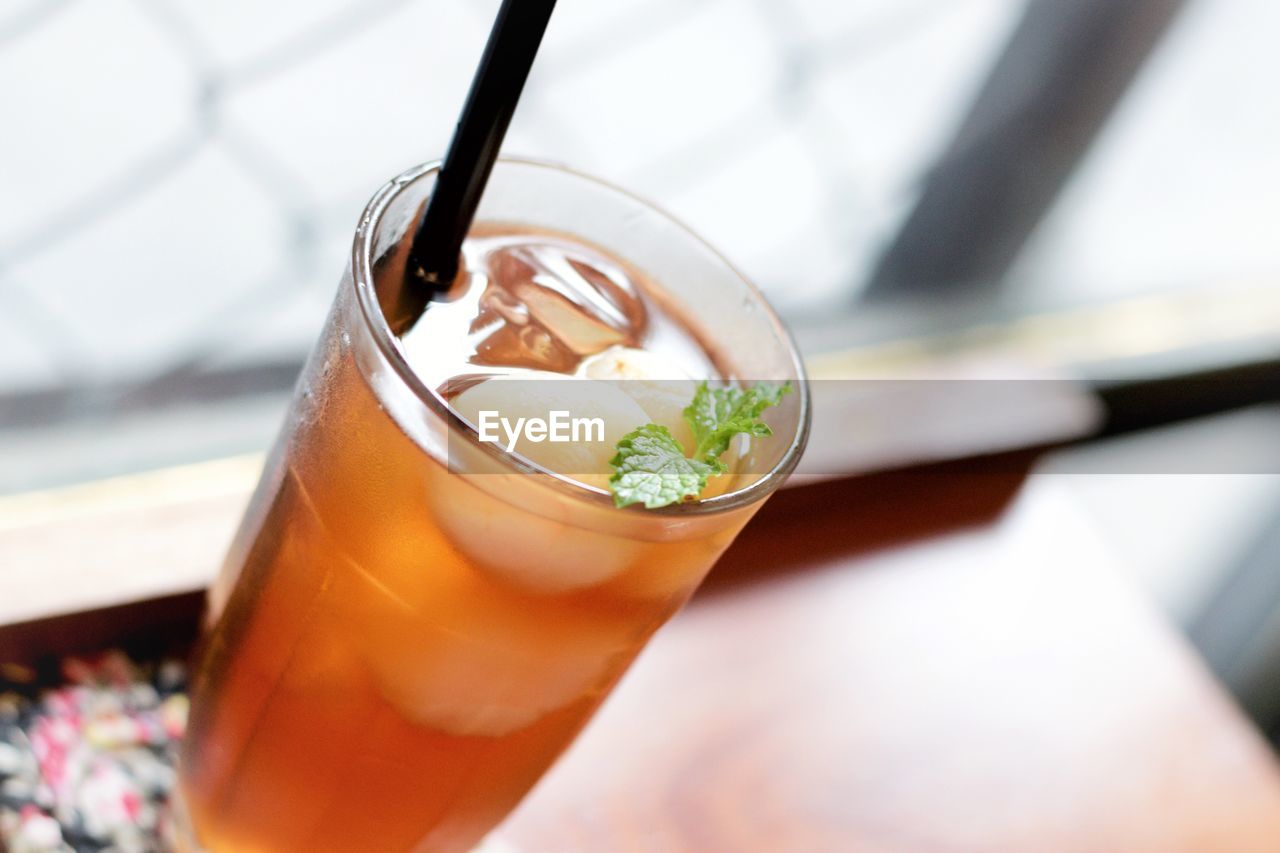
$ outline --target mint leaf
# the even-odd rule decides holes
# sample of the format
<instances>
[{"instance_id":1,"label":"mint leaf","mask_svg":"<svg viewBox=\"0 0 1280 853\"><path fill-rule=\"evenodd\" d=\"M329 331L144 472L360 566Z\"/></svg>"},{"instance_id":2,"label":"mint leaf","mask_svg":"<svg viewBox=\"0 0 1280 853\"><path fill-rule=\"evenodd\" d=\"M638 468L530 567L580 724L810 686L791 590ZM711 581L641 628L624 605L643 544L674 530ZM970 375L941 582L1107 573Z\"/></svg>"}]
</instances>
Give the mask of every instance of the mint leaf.
<instances>
[{"instance_id":1,"label":"mint leaf","mask_svg":"<svg viewBox=\"0 0 1280 853\"><path fill-rule=\"evenodd\" d=\"M623 507L640 502L650 509L666 506L700 494L710 476L720 470L709 464L685 457L683 449L667 427L652 423L634 429L618 442L615 455L610 463L615 472L610 480L615 506Z\"/></svg>"},{"instance_id":2,"label":"mint leaf","mask_svg":"<svg viewBox=\"0 0 1280 853\"><path fill-rule=\"evenodd\" d=\"M621 508L639 502L650 510L699 496L711 476L727 473L728 467L719 459L736 435L769 436L773 431L759 418L764 409L779 403L783 395L791 391L790 383L775 385L761 383L749 388L710 388L705 380L700 385L691 404L683 410L684 418L692 428L696 444L694 455L688 458L680 444L665 426L649 423L630 432L618 442L615 455L610 463L614 470L610 483L615 505Z\"/></svg>"},{"instance_id":3,"label":"mint leaf","mask_svg":"<svg viewBox=\"0 0 1280 853\"><path fill-rule=\"evenodd\" d=\"M758 383L750 388L710 388L705 380L700 385L691 404L683 411L684 417L692 428L696 444L694 458L716 465L721 474L727 469L718 459L728 448L731 441L736 435L771 436L773 431L759 418L765 408L779 404L783 395L791 391L790 382L779 385Z\"/></svg>"}]
</instances>

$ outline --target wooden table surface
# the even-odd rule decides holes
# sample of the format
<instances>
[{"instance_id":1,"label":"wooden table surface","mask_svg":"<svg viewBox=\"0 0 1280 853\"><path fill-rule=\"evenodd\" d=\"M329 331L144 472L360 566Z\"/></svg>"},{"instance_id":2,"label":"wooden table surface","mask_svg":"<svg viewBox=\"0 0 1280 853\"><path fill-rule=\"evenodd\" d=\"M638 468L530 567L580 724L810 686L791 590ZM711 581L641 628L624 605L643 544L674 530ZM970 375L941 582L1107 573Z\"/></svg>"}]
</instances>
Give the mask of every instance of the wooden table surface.
<instances>
[{"instance_id":1,"label":"wooden table surface","mask_svg":"<svg viewBox=\"0 0 1280 853\"><path fill-rule=\"evenodd\" d=\"M520 853L653 853L1045 851L1280 851L1280 775L1272 755L1180 638L1128 584L1109 552L1049 477L975 473L952 467L790 489L773 498L727 555L692 604L661 632L586 732L498 834ZM0 659L189 630L200 603L195 588L207 581L240 510L258 463L244 459L8 502L0 531L0 621L118 603L114 609L0 627ZM122 604L134 598L170 594L155 604Z\"/></svg>"},{"instance_id":2,"label":"wooden table surface","mask_svg":"<svg viewBox=\"0 0 1280 853\"><path fill-rule=\"evenodd\" d=\"M665 628L577 743L531 795L499 835L519 851L805 851L1280 851L1280 777L1273 757L1180 638L1125 581L1087 523L1044 476L1020 486L1018 476L952 473L874 478L856 485L834 483L781 494L744 533L692 605Z\"/></svg>"}]
</instances>

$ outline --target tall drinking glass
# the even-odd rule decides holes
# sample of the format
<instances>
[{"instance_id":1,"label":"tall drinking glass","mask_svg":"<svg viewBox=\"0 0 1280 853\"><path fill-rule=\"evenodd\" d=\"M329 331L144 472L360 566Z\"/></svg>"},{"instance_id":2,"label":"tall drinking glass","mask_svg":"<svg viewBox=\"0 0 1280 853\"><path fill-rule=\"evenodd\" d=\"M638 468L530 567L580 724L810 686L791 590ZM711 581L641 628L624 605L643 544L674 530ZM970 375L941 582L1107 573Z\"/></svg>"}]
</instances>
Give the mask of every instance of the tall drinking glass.
<instances>
[{"instance_id":1,"label":"tall drinking glass","mask_svg":"<svg viewBox=\"0 0 1280 853\"><path fill-rule=\"evenodd\" d=\"M359 222L350 261L321 337L300 378L287 420L209 600L208 622L193 686L192 716L180 764L181 844L203 850L467 850L507 814L581 729L656 629L679 608L746 522L793 469L808 434L809 399L799 358L786 331L760 294L700 239L662 213L621 190L562 168L522 161L500 161L485 192L476 222L513 224L573 235L622 259L664 289L660 297L695 329L734 379L788 381L798 390L769 412L774 438L752 442L744 472L719 496L655 510L615 508L609 495L478 440L475 429L417 376L384 316L402 280L393 270L437 174L434 163L403 174L376 193Z\"/></svg>"}]
</instances>

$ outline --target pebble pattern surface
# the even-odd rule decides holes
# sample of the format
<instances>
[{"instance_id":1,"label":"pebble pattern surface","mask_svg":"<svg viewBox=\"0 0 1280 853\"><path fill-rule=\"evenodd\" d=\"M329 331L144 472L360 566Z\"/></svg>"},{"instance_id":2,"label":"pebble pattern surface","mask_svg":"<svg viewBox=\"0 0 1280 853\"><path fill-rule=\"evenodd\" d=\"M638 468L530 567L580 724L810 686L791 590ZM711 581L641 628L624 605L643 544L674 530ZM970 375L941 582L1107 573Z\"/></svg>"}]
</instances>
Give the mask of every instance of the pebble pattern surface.
<instances>
[{"instance_id":1,"label":"pebble pattern surface","mask_svg":"<svg viewBox=\"0 0 1280 853\"><path fill-rule=\"evenodd\" d=\"M174 758L187 721L186 669L177 659L141 665L114 650L93 658L67 658L61 661L52 686L34 670L15 664L0 664L0 850L22 853L41 851L106 851L129 853L166 850L167 801L175 780Z\"/></svg>"}]
</instances>

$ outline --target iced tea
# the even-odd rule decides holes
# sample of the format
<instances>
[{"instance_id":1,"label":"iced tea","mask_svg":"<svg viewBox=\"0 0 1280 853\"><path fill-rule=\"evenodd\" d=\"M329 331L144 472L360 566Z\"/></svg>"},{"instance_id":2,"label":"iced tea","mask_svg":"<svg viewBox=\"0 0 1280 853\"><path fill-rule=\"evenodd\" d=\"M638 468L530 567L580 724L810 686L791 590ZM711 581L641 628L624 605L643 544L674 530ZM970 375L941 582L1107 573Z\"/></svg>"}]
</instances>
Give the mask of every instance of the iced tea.
<instances>
[{"instance_id":1,"label":"iced tea","mask_svg":"<svg viewBox=\"0 0 1280 853\"><path fill-rule=\"evenodd\" d=\"M182 803L196 843L209 850L469 850L507 814L585 724L652 634L684 601L755 510L802 443L807 410L802 395L779 418L775 449L753 470L748 454L708 501L658 512L614 509L590 471L555 471L556 459L508 459L467 432L466 393L487 382L572 374L576 383L618 378L618 406L679 424L666 388L649 383L635 393L629 384L659 361L689 379L741 377L732 346L719 350L702 320L680 310L659 281L591 240L551 229L491 222L476 229L466 247L466 281L447 303L432 305L408 333L389 342L375 315L399 279L404 245L383 208L357 235L357 256L297 390L291 413L214 591L181 770ZM778 371L800 378L789 343L780 331ZM526 164L499 164L495 184L511 169L569 173ZM761 303L754 321L777 324Z\"/></svg>"}]
</instances>

